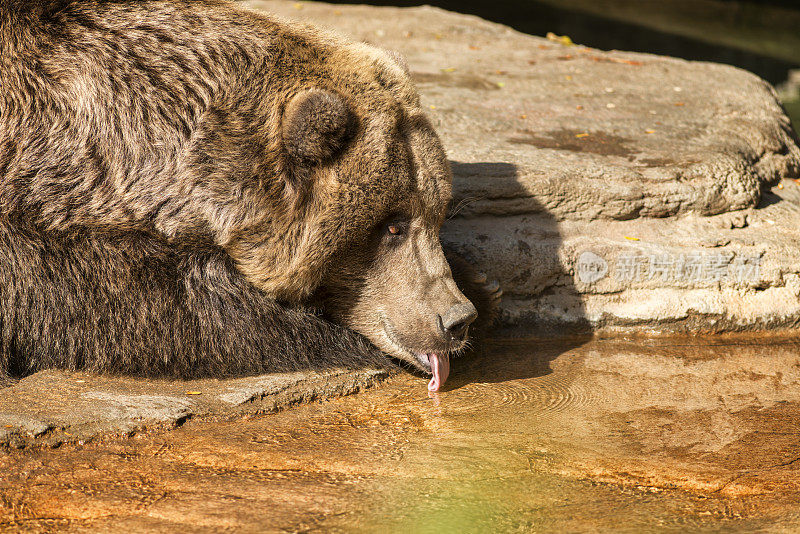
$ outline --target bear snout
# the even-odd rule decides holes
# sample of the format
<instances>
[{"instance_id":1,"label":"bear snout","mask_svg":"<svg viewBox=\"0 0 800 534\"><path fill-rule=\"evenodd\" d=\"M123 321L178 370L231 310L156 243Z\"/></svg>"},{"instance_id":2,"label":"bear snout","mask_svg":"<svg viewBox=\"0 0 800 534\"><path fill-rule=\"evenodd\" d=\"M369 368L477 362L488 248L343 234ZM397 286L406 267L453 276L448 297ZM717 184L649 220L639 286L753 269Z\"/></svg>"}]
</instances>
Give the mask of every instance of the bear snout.
<instances>
[{"instance_id":1,"label":"bear snout","mask_svg":"<svg viewBox=\"0 0 800 534\"><path fill-rule=\"evenodd\" d=\"M466 302L454 305L446 313L437 315L437 321L440 332L448 341L455 342L461 342L465 341L469 327L477 318L478 314L474 305L467 300Z\"/></svg>"}]
</instances>

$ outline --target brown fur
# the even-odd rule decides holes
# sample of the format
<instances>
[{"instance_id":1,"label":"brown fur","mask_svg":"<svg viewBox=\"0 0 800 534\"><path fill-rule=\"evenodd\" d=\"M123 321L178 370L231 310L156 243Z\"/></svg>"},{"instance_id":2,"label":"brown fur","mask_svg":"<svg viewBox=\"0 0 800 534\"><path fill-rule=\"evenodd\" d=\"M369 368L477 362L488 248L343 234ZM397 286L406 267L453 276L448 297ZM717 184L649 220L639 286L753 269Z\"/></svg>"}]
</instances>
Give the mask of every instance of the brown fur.
<instances>
[{"instance_id":1,"label":"brown fur","mask_svg":"<svg viewBox=\"0 0 800 534\"><path fill-rule=\"evenodd\" d=\"M172 247L160 239L137 232L113 233L87 233L77 236L38 231L22 221L0 220L0 384L6 377L18 377L49 368L181 378L214 377L310 369L384 367L391 362L360 335L330 322L310 308L281 306L247 282L220 248ZM468 294L480 303L486 296L469 267L463 264L455 269ZM491 317L491 305L482 316Z\"/></svg>"},{"instance_id":2,"label":"brown fur","mask_svg":"<svg viewBox=\"0 0 800 534\"><path fill-rule=\"evenodd\" d=\"M0 220L0 347L0 376L23 376L42 369L53 368L180 378L233 376L266 372L387 365L387 359L358 334L331 323L307 309L283 307L248 283L234 268L227 254L216 248L176 247L142 233L84 233L74 236L40 232L19 221L12 223Z\"/></svg>"},{"instance_id":3,"label":"brown fur","mask_svg":"<svg viewBox=\"0 0 800 534\"><path fill-rule=\"evenodd\" d=\"M458 350L464 342L441 331L441 318L466 301L453 280L437 237L450 197L450 172L441 144L419 106L418 96L403 67L384 52L307 27L251 13L225 1L155 0L0 0L0 211L49 232L78 236L87 231L148 233L177 246L222 250L249 282L274 300L295 305L311 301L323 306L334 320L363 334L383 350L420 366L416 353ZM387 223L400 222L405 234L399 239L386 237Z\"/></svg>"}]
</instances>

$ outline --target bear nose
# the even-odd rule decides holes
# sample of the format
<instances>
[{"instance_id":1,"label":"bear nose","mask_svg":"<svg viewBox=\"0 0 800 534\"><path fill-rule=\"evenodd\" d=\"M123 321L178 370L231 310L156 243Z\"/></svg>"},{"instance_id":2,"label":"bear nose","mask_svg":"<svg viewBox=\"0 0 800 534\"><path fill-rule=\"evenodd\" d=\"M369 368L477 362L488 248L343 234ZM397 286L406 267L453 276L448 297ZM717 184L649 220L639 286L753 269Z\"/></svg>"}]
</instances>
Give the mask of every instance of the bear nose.
<instances>
[{"instance_id":1,"label":"bear nose","mask_svg":"<svg viewBox=\"0 0 800 534\"><path fill-rule=\"evenodd\" d=\"M470 301L465 303L455 305L443 315L438 315L437 318L442 333L448 336L453 340L460 341L464 340L469 326L478 316L476 308Z\"/></svg>"}]
</instances>

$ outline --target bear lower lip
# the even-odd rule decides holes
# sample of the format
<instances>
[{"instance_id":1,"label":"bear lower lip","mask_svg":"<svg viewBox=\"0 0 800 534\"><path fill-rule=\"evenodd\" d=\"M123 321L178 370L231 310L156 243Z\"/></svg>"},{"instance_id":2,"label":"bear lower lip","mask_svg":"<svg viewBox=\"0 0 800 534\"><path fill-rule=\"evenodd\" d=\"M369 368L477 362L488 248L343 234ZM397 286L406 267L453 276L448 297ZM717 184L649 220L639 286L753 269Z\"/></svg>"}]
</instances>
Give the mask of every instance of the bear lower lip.
<instances>
[{"instance_id":1,"label":"bear lower lip","mask_svg":"<svg viewBox=\"0 0 800 534\"><path fill-rule=\"evenodd\" d=\"M439 354L431 353L426 355L433 375L428 385L428 391L437 392L446 381L449 375L450 366L449 363L449 356L446 354Z\"/></svg>"}]
</instances>

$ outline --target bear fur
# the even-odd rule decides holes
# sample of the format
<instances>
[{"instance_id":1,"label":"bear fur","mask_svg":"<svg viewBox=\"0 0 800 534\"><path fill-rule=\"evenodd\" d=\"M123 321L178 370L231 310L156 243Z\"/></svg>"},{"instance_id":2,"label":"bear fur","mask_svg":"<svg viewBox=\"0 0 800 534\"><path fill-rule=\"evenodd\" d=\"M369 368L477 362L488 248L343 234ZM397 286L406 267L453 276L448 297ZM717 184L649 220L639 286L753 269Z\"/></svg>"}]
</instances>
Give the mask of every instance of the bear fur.
<instances>
[{"instance_id":1,"label":"bear fur","mask_svg":"<svg viewBox=\"0 0 800 534\"><path fill-rule=\"evenodd\" d=\"M340 327L360 333L379 349L424 371L446 375L449 355L464 348L475 310L454 281L438 237L451 195L451 175L443 147L420 107L419 98L402 63L391 54L310 27L256 14L223 0L0 0L0 207L11 263L5 266L11 284L2 306L15 307L24 293L27 305L3 318L4 347L28 354L27 368L44 365L64 347L68 366L185 375L197 365L238 372L257 367L258 355L268 343L263 359L279 358L281 347L296 346L288 358L315 357L314 340L340 334L352 357L372 361L372 355ZM41 356L22 342L21 328L56 328L57 321L35 306L63 306L64 332L45 331ZM233 322L243 335L267 328L238 359L223 332ZM170 305L189 310L168 328ZM323 324L305 308L312 307L339 326ZM97 333L83 345L79 339L96 321ZM307 332L298 326L300 316L314 326ZM79 310L83 298L96 310Z\"/></svg>"},{"instance_id":2,"label":"bear fur","mask_svg":"<svg viewBox=\"0 0 800 534\"><path fill-rule=\"evenodd\" d=\"M48 368L178 378L219 377L311 369L385 367L392 363L361 335L318 316L316 310L282 306L249 283L235 268L230 257L219 249L175 246L143 233L83 233L79 235L45 233L21 221L0 220L0 349L0 379L17 378ZM486 325L495 307L480 278L463 259L450 255L459 284L480 308Z\"/></svg>"},{"instance_id":3,"label":"bear fur","mask_svg":"<svg viewBox=\"0 0 800 534\"><path fill-rule=\"evenodd\" d=\"M107 1L93 0L0 0L3 34L0 41L2 97L0 107L0 209L6 214L22 214L46 230L98 227L155 232L173 241L202 241L223 247L250 282L281 300L297 302L311 294L323 279L331 257L362 235L366 229L421 194L419 208L441 218L450 192L448 166L439 142L419 108L417 94L404 71L387 53L297 24L290 24L245 11L228 2L181 0ZM425 177L418 191L408 190L415 178Z\"/></svg>"}]
</instances>

